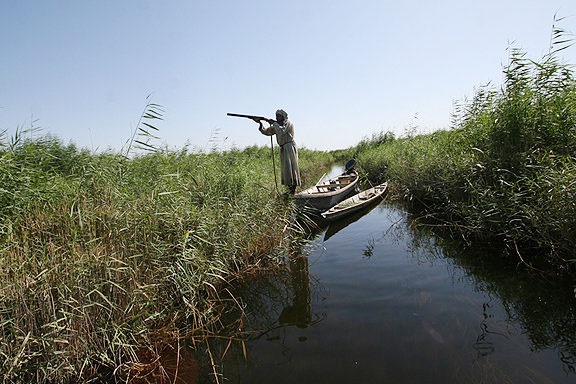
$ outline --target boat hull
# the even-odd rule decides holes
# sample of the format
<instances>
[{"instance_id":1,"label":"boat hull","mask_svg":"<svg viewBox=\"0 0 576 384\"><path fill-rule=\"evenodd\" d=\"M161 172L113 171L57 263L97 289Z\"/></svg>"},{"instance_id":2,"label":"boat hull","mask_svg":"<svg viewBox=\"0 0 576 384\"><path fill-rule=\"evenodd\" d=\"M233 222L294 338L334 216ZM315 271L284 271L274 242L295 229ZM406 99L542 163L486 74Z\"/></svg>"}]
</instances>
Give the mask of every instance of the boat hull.
<instances>
[{"instance_id":1,"label":"boat hull","mask_svg":"<svg viewBox=\"0 0 576 384\"><path fill-rule=\"evenodd\" d=\"M327 221L333 221L352 214L361 210L377 201L381 201L387 191L387 183L384 183L360 192L343 200L321 214Z\"/></svg>"},{"instance_id":2,"label":"boat hull","mask_svg":"<svg viewBox=\"0 0 576 384\"><path fill-rule=\"evenodd\" d=\"M358 173L354 171L349 173L338 176L331 179L327 182L319 183L294 195L294 200L296 205L309 207L320 211L324 211L332 207L345 199L357 191Z\"/></svg>"}]
</instances>

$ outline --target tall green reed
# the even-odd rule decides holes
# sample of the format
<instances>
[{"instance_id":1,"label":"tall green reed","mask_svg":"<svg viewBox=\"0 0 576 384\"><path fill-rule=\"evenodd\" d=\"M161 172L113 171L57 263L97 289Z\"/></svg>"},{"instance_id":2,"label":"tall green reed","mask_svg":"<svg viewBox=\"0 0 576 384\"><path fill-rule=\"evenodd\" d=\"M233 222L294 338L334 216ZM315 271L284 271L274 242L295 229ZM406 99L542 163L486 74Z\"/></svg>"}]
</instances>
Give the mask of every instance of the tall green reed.
<instances>
[{"instance_id":1,"label":"tall green reed","mask_svg":"<svg viewBox=\"0 0 576 384\"><path fill-rule=\"evenodd\" d=\"M286 230L292 219L291 208L274 193L269 149L253 147L242 150L199 152L156 150L141 154L107 152L96 154L67 145L52 137L38 137L34 139L4 142L0 154L2 176L0 183L1 214L0 219L0 354L3 358L0 370L6 381L64 382L93 379L131 381L159 370L157 359L163 346L185 338L195 341L220 332L228 326L221 318L235 300L225 288L260 268L273 268L281 262ZM320 163L323 155L303 150L303 173Z\"/></svg>"},{"instance_id":2,"label":"tall green reed","mask_svg":"<svg viewBox=\"0 0 576 384\"><path fill-rule=\"evenodd\" d=\"M513 255L528 264L537 260L556 270L570 270L575 259L573 249L569 244L575 239L576 209L572 200L575 192L574 173L576 142L576 84L572 66L561 61L558 54L571 44L571 37L565 35L561 29L554 27L550 51L539 61L530 60L523 51L511 48L509 62L504 68L504 83L500 88L488 84L477 89L473 98L456 104L451 129L428 134L396 139L384 144L371 146L363 145L357 160L375 178L392 180L399 197L406 201L423 217L434 220L456 236L472 241L485 240L499 241L506 246Z\"/></svg>"}]
</instances>

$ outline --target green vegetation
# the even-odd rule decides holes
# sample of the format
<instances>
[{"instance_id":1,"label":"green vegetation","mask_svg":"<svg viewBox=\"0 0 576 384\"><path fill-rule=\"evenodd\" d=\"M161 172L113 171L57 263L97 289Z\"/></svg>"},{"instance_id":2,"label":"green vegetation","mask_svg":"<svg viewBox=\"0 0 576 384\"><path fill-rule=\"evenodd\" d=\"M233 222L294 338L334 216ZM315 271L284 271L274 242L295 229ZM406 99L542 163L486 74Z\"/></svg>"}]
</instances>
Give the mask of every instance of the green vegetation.
<instances>
[{"instance_id":1,"label":"green vegetation","mask_svg":"<svg viewBox=\"0 0 576 384\"><path fill-rule=\"evenodd\" d=\"M557 52L567 47L562 31L555 30L551 53L538 62L527 59L524 53L515 49L511 51L509 64L504 68L505 80L501 89L487 85L478 89L472 99L461 103L456 108L452 129L423 135L412 135L398 139L389 134L381 134L365 140L346 154L355 157L371 179L377 181L390 180L394 186L398 197L407 202L413 212L418 214L419 222L440 227L467 241L489 241L504 245L511 255L527 265L540 268L551 268L555 271L574 271L576 231L576 85L572 66L559 62Z\"/></svg>"},{"instance_id":2,"label":"green vegetation","mask_svg":"<svg viewBox=\"0 0 576 384\"><path fill-rule=\"evenodd\" d=\"M3 135L0 141L0 357L0 373L6 382L77 382L93 378L127 380L150 375L159 370L158 357L164 347L183 339L200 341L221 331L227 324L219 318L237 304L227 288L261 268L272 268L282 262L283 251L289 240L286 234L292 220L290 204L276 194L269 148L252 147L222 152L153 151L129 158L126 153L91 153L63 143L54 137L24 139L25 133L19 131L13 138ZM334 160L327 154L304 149L300 152L302 173L313 180ZM153 145L141 140L142 147L154 149Z\"/></svg>"},{"instance_id":3,"label":"green vegetation","mask_svg":"<svg viewBox=\"0 0 576 384\"><path fill-rule=\"evenodd\" d=\"M160 369L162 349L184 339L199 342L218 335L229 325L223 318L232 311L243 310L228 288L262 269L281 266L289 245L293 217L291 204L276 194L269 147L251 147L241 150L198 152L158 150L153 143L155 125L141 121L126 151L95 154L49 136L25 139L22 131L10 138L0 132L0 374L8 382L73 382L91 379L127 381L151 376ZM311 185L336 158L354 158L373 182L389 181L394 193L419 215L419 223L437 226L466 241L491 241L503 245L526 265L541 269L543 264L557 272L574 271L576 230L576 85L572 67L557 60L557 52L564 48L562 31L554 30L551 53L538 62L528 60L523 52L513 49L502 88L480 87L473 98L457 106L452 130L398 138L389 133L376 134L348 150L327 153L300 149L300 164L304 185ZM162 119L159 105L147 103L142 119ZM130 157L133 145L150 152Z\"/></svg>"}]
</instances>

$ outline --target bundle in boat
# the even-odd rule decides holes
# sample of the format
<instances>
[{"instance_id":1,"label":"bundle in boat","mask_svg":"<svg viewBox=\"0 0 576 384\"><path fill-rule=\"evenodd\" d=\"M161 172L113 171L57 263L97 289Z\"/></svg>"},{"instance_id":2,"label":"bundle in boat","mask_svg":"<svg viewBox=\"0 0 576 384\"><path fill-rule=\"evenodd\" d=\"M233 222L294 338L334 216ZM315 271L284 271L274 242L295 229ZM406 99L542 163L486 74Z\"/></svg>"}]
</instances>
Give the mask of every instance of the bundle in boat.
<instances>
[{"instance_id":1,"label":"bundle in boat","mask_svg":"<svg viewBox=\"0 0 576 384\"><path fill-rule=\"evenodd\" d=\"M351 170L325 181L320 182L311 187L300 192L294 195L294 200L297 205L310 207L320 211L324 211L334 206L355 192L359 177L357 170Z\"/></svg>"}]
</instances>

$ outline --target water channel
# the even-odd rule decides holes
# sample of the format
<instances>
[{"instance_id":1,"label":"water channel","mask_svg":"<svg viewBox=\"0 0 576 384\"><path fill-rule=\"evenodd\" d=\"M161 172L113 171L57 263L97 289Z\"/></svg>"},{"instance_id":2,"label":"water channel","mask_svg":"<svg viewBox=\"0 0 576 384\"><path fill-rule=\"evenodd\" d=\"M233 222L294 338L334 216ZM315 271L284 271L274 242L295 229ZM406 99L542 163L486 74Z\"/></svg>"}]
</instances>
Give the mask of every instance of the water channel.
<instances>
[{"instance_id":1,"label":"water channel","mask_svg":"<svg viewBox=\"0 0 576 384\"><path fill-rule=\"evenodd\" d=\"M491 249L466 249L457 244L441 241L428 232L412 228L409 217L405 211L385 201L370 211L328 227L315 235L312 241L292 252L287 273L258 279L238 293L246 306L248 341L241 347L229 348L221 367L225 382L235 383L576 383L576 300L574 296L574 282L540 276L504 259Z\"/></svg>"}]
</instances>

